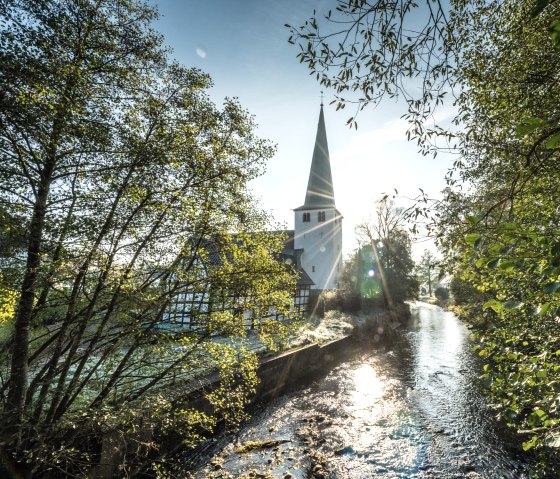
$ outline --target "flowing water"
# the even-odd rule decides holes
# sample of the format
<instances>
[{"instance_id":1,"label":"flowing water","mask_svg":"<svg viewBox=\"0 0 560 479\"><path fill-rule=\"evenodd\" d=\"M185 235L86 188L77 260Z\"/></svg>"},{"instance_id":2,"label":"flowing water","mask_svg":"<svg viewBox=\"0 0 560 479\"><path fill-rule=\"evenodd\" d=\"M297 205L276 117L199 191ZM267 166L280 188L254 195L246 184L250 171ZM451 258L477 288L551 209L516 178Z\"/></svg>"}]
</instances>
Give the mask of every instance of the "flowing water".
<instances>
[{"instance_id":1,"label":"flowing water","mask_svg":"<svg viewBox=\"0 0 560 479\"><path fill-rule=\"evenodd\" d=\"M494 420L491 412L486 408L478 387L479 366L468 339L468 329L452 314L434 306L417 303L411 306L412 319L402 333L402 339L388 349L375 348L339 365L328 374L308 387L282 397L255 416L225 448L211 459L205 469L198 471L197 477L348 478L517 478L529 477L529 465L523 460L518 448Z\"/></svg>"}]
</instances>

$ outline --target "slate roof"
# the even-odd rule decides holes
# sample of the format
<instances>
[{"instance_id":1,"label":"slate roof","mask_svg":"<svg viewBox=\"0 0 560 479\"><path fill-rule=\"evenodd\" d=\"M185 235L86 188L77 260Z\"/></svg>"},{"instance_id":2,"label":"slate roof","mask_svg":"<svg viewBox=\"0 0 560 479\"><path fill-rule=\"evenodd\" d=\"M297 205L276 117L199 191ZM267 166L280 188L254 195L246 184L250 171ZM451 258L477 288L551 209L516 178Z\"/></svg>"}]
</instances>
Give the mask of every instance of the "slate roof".
<instances>
[{"instance_id":1,"label":"slate roof","mask_svg":"<svg viewBox=\"0 0 560 479\"><path fill-rule=\"evenodd\" d=\"M286 234L287 238L284 243L284 246L281 252L281 259L285 262L290 259L295 269L299 274L299 278L297 284L299 286L310 286L315 284L308 274L302 267L300 258L303 250L294 248L294 242L295 230L280 230L273 232L279 234Z\"/></svg>"},{"instance_id":2,"label":"slate roof","mask_svg":"<svg viewBox=\"0 0 560 479\"><path fill-rule=\"evenodd\" d=\"M307 273L301 266L300 258L303 250L294 248L294 230L278 230L270 232L273 234L283 234L288 236L284 243L284 246L280 254L280 260L287 264L291 264L299 275L297 283L298 286L314 285L313 281ZM216 242L208 239L202 239L200 245L205 251L208 259L212 263L218 265L222 263L219 246ZM291 263L286 261L291 259ZM233 241L236 241L235 236Z\"/></svg>"},{"instance_id":3,"label":"slate roof","mask_svg":"<svg viewBox=\"0 0 560 479\"><path fill-rule=\"evenodd\" d=\"M335 200L327 138L324 118L323 105L321 104L318 126L310 171L304 204L294 210L314 209L318 209L335 207Z\"/></svg>"}]
</instances>

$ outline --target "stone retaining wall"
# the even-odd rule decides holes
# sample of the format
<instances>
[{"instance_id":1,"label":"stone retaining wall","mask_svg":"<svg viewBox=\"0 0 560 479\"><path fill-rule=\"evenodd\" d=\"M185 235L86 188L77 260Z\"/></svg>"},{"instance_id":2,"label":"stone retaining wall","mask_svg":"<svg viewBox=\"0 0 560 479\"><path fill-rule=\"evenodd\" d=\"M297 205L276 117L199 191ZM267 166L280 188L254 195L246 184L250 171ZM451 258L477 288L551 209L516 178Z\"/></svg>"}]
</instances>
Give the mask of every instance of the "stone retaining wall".
<instances>
[{"instance_id":1,"label":"stone retaining wall","mask_svg":"<svg viewBox=\"0 0 560 479\"><path fill-rule=\"evenodd\" d=\"M271 358L262 358L257 372L260 382L253 403L270 401L290 388L307 383L315 375L325 372L357 349L357 344L352 336L346 336L323 345L311 344L287 351ZM102 479L108 479L118 475L118 467L122 462L127 447L126 440L118 435L107 434L103 440L100 464L90 472L91 478ZM217 374L206 379L204 386L190 393L186 399L186 405L209 414L213 413L212 408L205 395L219 384L219 378ZM180 440L169 435L160 446L164 449L174 449L173 444ZM151 440L152 431L144 430L137 433L145 443Z\"/></svg>"},{"instance_id":2,"label":"stone retaining wall","mask_svg":"<svg viewBox=\"0 0 560 479\"><path fill-rule=\"evenodd\" d=\"M358 349L353 336L349 335L323 345L312 344L288 351L272 358L262 359L258 371L260 382L254 402L271 400L281 394L284 390L307 382L315 375L326 371Z\"/></svg>"}]
</instances>

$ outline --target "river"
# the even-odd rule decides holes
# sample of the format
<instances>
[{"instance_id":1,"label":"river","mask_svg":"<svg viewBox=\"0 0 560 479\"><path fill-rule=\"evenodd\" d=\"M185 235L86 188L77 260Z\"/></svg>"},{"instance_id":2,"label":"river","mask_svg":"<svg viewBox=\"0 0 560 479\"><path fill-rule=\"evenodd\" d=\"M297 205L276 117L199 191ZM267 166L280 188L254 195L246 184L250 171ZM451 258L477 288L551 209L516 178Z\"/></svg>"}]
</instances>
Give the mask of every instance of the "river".
<instances>
[{"instance_id":1,"label":"river","mask_svg":"<svg viewBox=\"0 0 560 479\"><path fill-rule=\"evenodd\" d=\"M331 478L352 479L373 478L459 478L516 479L529 477L529 468L513 439L497 424L479 392L479 366L468 339L468 329L453 314L423 303L411 304L412 318L403 331L400 340L389 348L374 348L343 363L306 388L285 395L259 412L233 437L228 437L225 446L208 459L208 464L194 475L200 478Z\"/></svg>"}]
</instances>

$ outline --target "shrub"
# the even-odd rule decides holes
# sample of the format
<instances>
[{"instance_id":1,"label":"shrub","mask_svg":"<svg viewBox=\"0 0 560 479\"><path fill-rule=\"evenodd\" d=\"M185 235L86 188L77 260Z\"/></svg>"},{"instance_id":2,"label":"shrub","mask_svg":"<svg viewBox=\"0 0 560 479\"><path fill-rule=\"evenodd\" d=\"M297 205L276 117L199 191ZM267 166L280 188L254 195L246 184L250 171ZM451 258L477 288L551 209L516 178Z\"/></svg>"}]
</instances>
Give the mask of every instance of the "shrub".
<instances>
[{"instance_id":1,"label":"shrub","mask_svg":"<svg viewBox=\"0 0 560 479\"><path fill-rule=\"evenodd\" d=\"M443 287L439 287L435 289L434 294L437 299L441 301L444 301L449 299L449 290Z\"/></svg>"}]
</instances>

